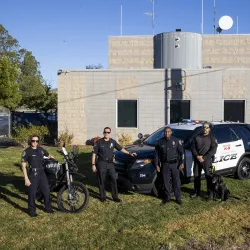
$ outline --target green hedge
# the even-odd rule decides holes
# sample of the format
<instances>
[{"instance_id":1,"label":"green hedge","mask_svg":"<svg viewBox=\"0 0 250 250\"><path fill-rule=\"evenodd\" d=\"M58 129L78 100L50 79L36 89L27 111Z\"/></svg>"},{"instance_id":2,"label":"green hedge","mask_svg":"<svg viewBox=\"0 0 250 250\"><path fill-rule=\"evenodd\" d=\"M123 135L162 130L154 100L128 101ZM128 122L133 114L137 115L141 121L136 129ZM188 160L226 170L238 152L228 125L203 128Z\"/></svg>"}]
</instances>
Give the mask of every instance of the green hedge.
<instances>
[{"instance_id":1,"label":"green hedge","mask_svg":"<svg viewBox=\"0 0 250 250\"><path fill-rule=\"evenodd\" d=\"M28 127L23 126L16 128L18 127L14 127L13 130L13 134L11 137L17 144L23 147L27 147L27 145L28 137L33 134L37 134L40 138L40 144L42 144L44 140L44 136L47 135L49 135L49 131L47 127L45 126L35 126L31 124L30 123Z\"/></svg>"}]
</instances>

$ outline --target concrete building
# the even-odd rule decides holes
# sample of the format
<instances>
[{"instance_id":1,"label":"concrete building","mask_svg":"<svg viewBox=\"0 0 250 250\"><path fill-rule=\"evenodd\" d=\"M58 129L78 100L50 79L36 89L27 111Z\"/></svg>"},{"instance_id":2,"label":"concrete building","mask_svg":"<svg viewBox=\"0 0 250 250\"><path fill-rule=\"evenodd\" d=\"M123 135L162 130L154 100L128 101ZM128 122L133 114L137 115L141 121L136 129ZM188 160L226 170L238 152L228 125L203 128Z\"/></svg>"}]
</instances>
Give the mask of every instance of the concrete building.
<instances>
[{"instance_id":1,"label":"concrete building","mask_svg":"<svg viewBox=\"0 0 250 250\"><path fill-rule=\"evenodd\" d=\"M250 122L250 35L202 35L186 32L170 32L156 35L161 39L160 57L156 57L156 36L109 37L109 70L80 70L66 69L60 70L58 77L58 128L59 132L67 129L74 134L74 143L83 144L88 140L96 136L101 136L104 126L111 126L113 138L123 134L129 134L136 140L138 132L150 134L160 127L171 122L176 122L184 118L207 120L226 120ZM157 60L161 60L163 66L174 64L174 68L155 68ZM197 62L197 67L193 66L193 60Z\"/></svg>"}]
</instances>

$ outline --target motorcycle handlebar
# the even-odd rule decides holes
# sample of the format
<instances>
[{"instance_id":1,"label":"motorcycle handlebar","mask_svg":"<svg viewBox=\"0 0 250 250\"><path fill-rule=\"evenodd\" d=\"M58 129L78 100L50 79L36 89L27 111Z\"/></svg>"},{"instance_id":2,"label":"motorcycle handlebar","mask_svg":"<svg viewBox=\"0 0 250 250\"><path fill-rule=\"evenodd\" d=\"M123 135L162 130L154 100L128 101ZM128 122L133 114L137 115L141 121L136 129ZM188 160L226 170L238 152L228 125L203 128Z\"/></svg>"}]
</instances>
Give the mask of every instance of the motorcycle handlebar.
<instances>
[{"instance_id":1,"label":"motorcycle handlebar","mask_svg":"<svg viewBox=\"0 0 250 250\"><path fill-rule=\"evenodd\" d=\"M62 151L56 150L56 152L64 156L64 153Z\"/></svg>"}]
</instances>

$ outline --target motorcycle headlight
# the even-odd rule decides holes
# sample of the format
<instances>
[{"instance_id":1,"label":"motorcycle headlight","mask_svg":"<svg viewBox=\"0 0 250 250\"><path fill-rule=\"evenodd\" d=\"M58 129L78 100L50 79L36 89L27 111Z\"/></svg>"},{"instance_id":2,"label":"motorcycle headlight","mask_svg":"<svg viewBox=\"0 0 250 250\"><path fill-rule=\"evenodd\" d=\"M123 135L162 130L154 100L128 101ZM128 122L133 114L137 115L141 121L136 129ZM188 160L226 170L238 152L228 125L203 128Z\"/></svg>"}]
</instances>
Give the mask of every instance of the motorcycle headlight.
<instances>
[{"instance_id":1,"label":"motorcycle headlight","mask_svg":"<svg viewBox=\"0 0 250 250\"><path fill-rule=\"evenodd\" d=\"M147 164L152 162L152 159L138 159L140 160L136 160L135 165L134 163L133 168L141 168L145 166Z\"/></svg>"}]
</instances>

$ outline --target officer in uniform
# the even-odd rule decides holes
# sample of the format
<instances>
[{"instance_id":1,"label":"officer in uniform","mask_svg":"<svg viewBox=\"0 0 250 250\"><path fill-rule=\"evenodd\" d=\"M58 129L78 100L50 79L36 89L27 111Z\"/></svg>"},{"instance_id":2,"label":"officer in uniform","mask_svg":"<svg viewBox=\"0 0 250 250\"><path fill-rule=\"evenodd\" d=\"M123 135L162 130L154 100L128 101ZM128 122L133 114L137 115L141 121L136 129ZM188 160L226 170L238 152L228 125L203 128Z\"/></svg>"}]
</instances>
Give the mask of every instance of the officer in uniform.
<instances>
[{"instance_id":1,"label":"officer in uniform","mask_svg":"<svg viewBox=\"0 0 250 250\"><path fill-rule=\"evenodd\" d=\"M120 146L114 139L110 138L111 129L109 127L105 127L103 132L104 136L104 137L98 140L93 149L92 160L92 168L93 172L97 172L98 180L99 184L100 200L102 202L106 201L105 183L107 173L109 177L111 182L112 197L115 202L120 202L122 201L118 198L118 194L116 178L116 174L113 161L113 150L115 149L131 156L131 157L135 157L136 153L129 152ZM97 167L96 164L96 156L97 158Z\"/></svg>"},{"instance_id":2,"label":"officer in uniform","mask_svg":"<svg viewBox=\"0 0 250 250\"><path fill-rule=\"evenodd\" d=\"M172 174L172 182L175 196L177 204L182 205L181 196L181 192L180 188L181 186L179 172L179 168L184 169L184 153L182 144L180 140L172 136L171 137L172 131L170 127L165 127L164 134L166 135L161 139L159 140L155 147L155 164L158 172L162 173L166 196L162 203L165 204L171 200L170 178Z\"/></svg>"},{"instance_id":3,"label":"officer in uniform","mask_svg":"<svg viewBox=\"0 0 250 250\"><path fill-rule=\"evenodd\" d=\"M38 187L41 192L42 192L44 196L44 200L45 210L48 213L53 213L54 211L52 210L50 196L50 190L48 180L45 173L43 163L43 157L45 156L51 158L54 156L50 156L48 152L41 147L39 147L39 136L35 134L29 136L28 143L29 147L23 151L22 156L22 168L24 175L25 180L25 184L28 188L28 212L31 217L37 217L35 201ZM27 162L29 165L29 170L27 174Z\"/></svg>"},{"instance_id":4,"label":"officer in uniform","mask_svg":"<svg viewBox=\"0 0 250 250\"><path fill-rule=\"evenodd\" d=\"M210 133L210 124L208 123L204 123L203 126L203 133L192 140L191 149L194 161L194 190L192 194L190 196L191 198L195 198L200 195L201 185L201 175L202 169L204 170L207 184L207 190L208 198L212 199L212 193L211 189L212 183L212 179L211 175L210 168L212 165L212 158L215 154L217 149L217 141L215 137Z\"/></svg>"}]
</instances>

